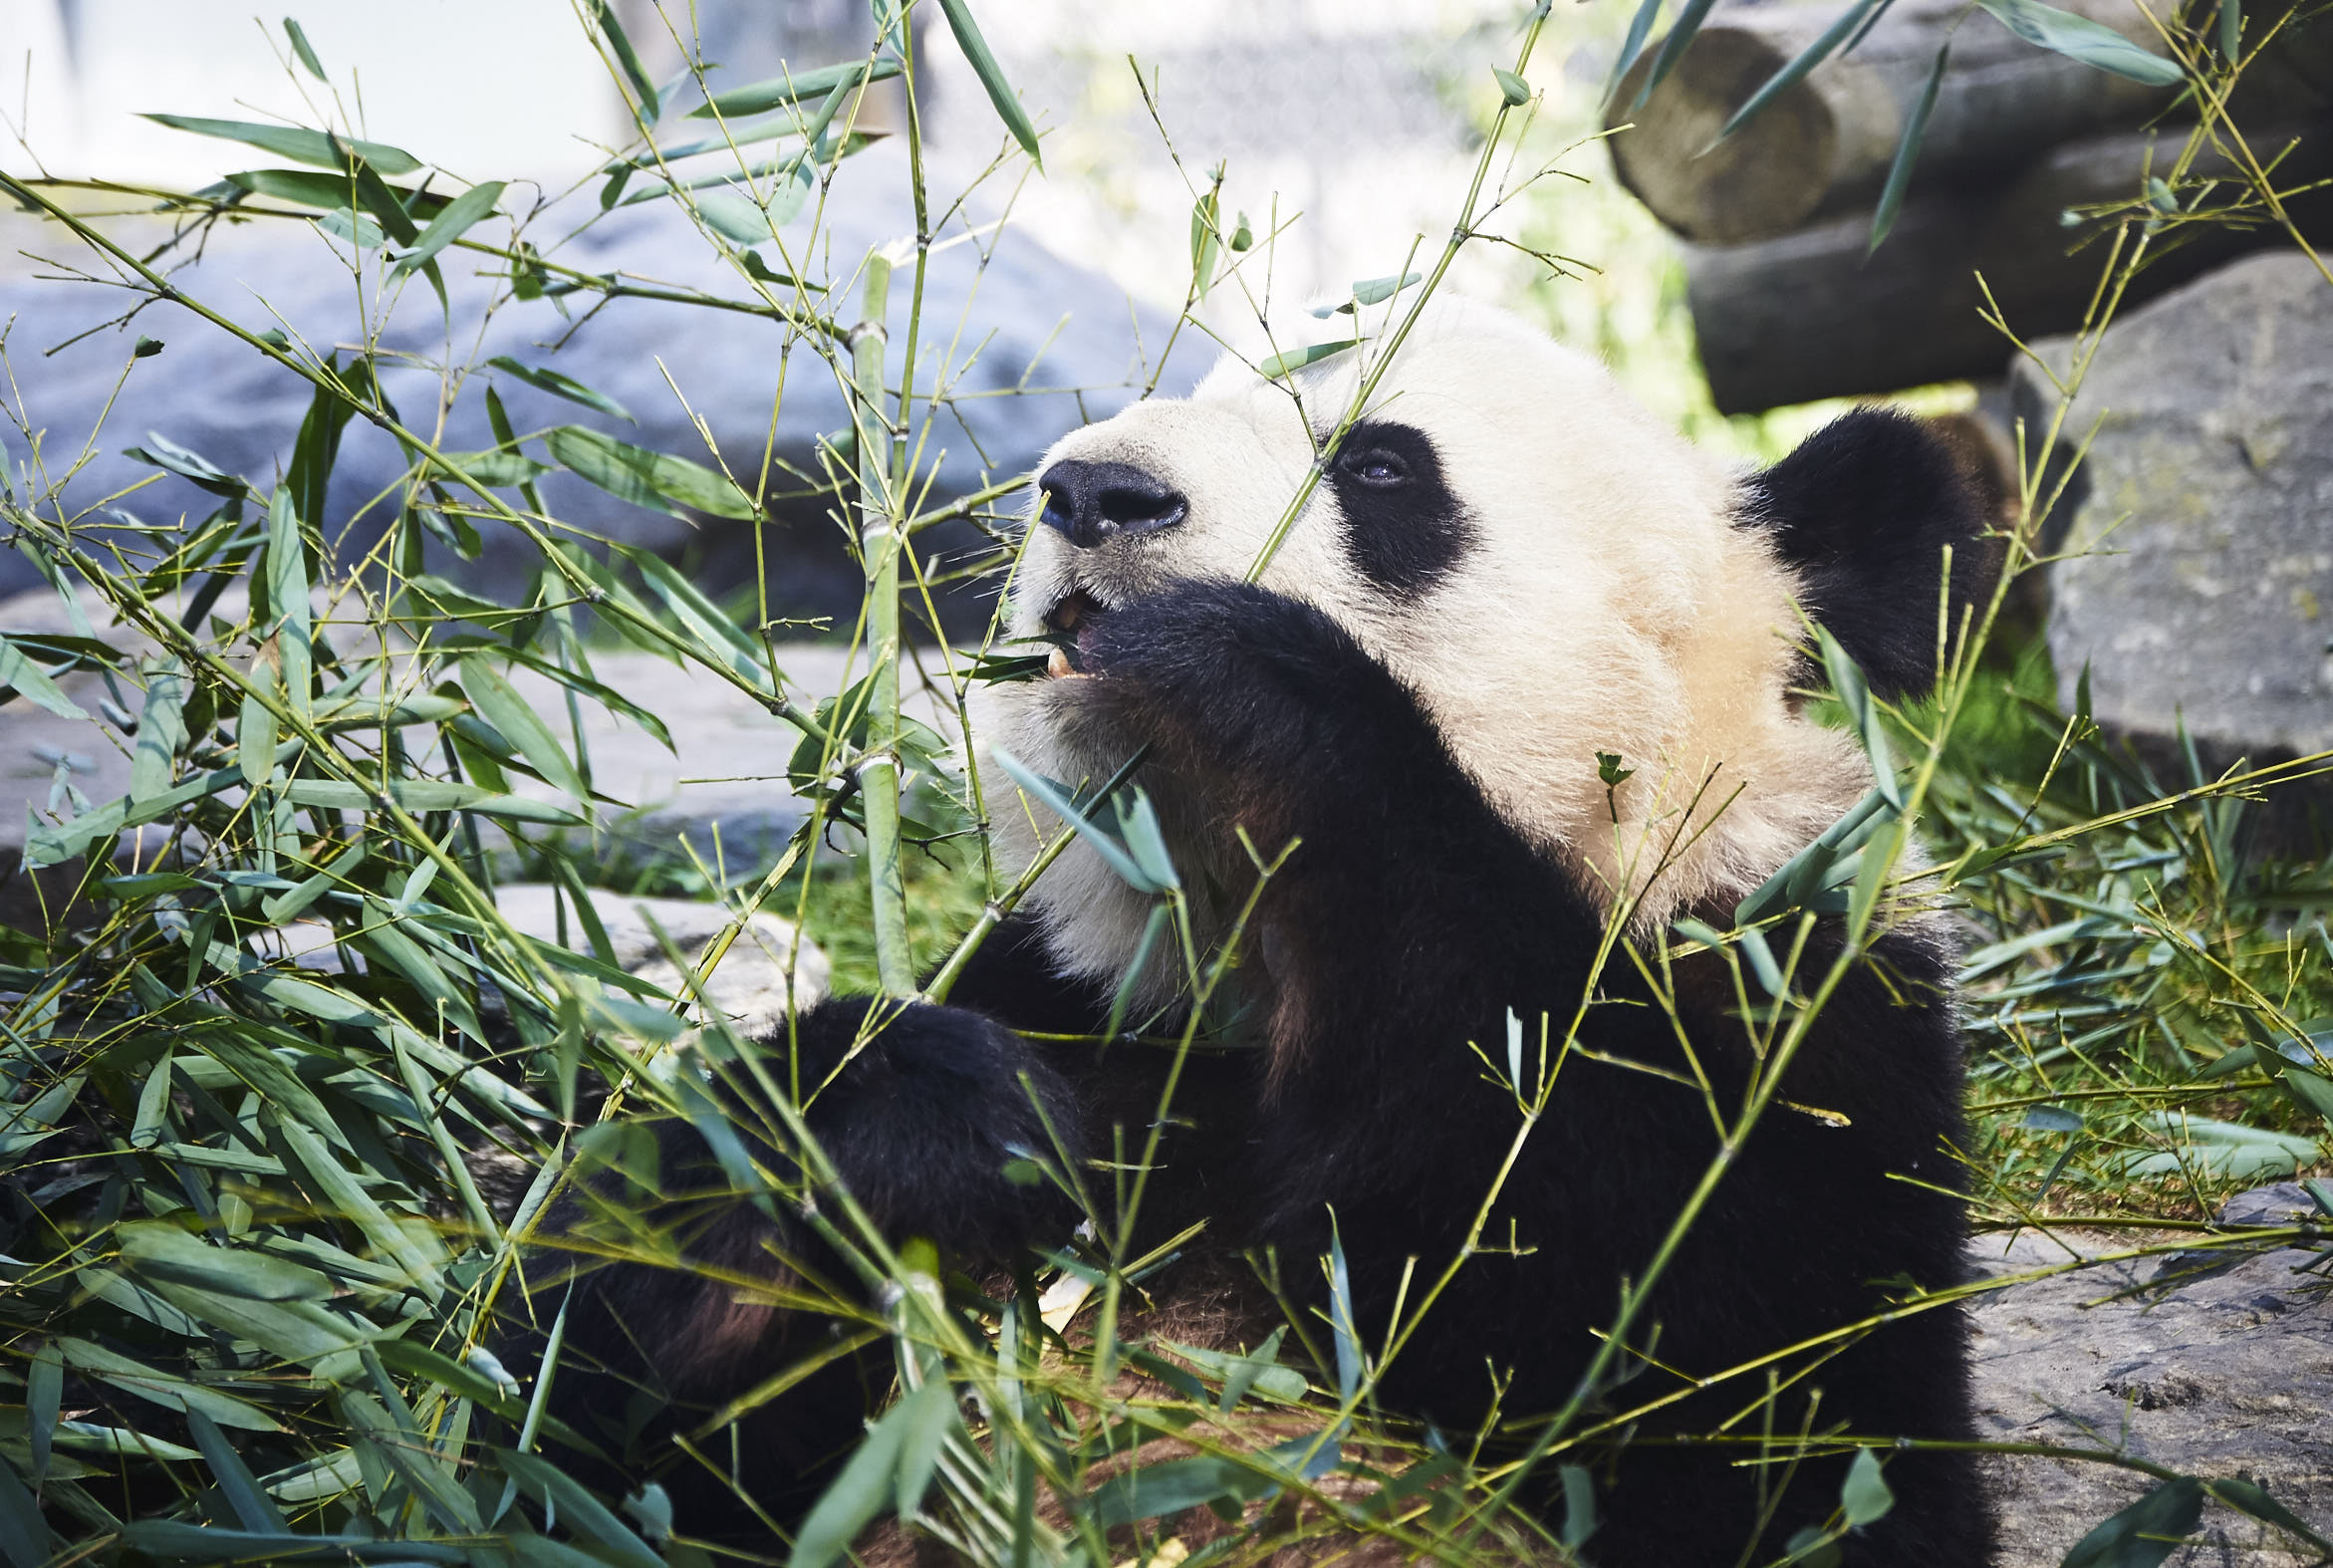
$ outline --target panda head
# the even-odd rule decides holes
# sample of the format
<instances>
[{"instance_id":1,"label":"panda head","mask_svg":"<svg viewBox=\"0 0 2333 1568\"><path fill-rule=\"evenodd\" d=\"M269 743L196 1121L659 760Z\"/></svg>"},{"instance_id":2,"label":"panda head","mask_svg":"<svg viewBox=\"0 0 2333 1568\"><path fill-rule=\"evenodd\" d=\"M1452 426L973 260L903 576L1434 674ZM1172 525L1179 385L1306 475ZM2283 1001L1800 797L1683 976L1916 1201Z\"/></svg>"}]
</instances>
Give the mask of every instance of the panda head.
<instances>
[{"instance_id":1,"label":"panda head","mask_svg":"<svg viewBox=\"0 0 2333 1568\"><path fill-rule=\"evenodd\" d=\"M1006 612L1009 636L1030 640L1088 635L1117 608L1193 579L1241 580L1279 536L1259 584L1322 610L1417 694L1450 752L1503 818L1546 851L1602 907L1628 891L1646 927L1683 910L1737 899L1852 805L1872 779L1853 741L1800 712L1808 671L1803 612L1829 626L1884 695L1923 689L1935 678L1941 550L1955 541L1965 569L1986 519L1962 461L1920 421L1871 409L1842 418L1776 467L1745 479L1699 452L1630 399L1601 367L1492 307L1436 302L1397 348L1370 342L1275 380L1229 358L1184 398L1155 398L1065 437L1046 457ZM1080 844L1049 869L1031 896L1057 956L1071 972L1115 981L1140 940L1148 905ZM1081 720L1081 679L1052 678L994 688L981 737L1055 779L1098 780L1116 771L1140 736L1099 736ZM1243 891L1246 880L1204 782L1147 779L1174 848ZM1059 825L988 771L991 818L1007 856L1031 854ZM1380 372L1360 418L1330 447L1336 423L1370 374ZM1597 753L1617 753L1634 774L1608 796ZM1284 530L1291 503L1325 451L1321 479Z\"/></svg>"}]
</instances>

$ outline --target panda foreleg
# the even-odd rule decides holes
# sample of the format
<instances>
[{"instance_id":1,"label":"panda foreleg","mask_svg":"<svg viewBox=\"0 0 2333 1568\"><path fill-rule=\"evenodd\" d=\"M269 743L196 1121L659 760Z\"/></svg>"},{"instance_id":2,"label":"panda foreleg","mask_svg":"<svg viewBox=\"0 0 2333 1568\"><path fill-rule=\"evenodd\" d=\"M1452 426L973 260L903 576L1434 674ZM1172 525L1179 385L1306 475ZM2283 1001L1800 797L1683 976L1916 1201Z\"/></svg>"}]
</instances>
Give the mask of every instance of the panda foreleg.
<instances>
[{"instance_id":1,"label":"panda foreleg","mask_svg":"<svg viewBox=\"0 0 2333 1568\"><path fill-rule=\"evenodd\" d=\"M1452 814L1476 820L1487 813L1479 792L1451 757L1415 694L1320 609L1254 585L1200 580L1111 611L1081 650L1087 677L1069 686L1077 701L1066 727L1092 726L1115 742L1149 742L1162 765L1189 778L1214 806L1249 829L1263 849L1286 835L1368 846L1374 854L1400 856L1407 825Z\"/></svg>"},{"instance_id":2,"label":"panda foreleg","mask_svg":"<svg viewBox=\"0 0 2333 1568\"><path fill-rule=\"evenodd\" d=\"M562 1218L562 1229L582 1233L591 1206L638 1205L637 1223L677 1242L678 1262L614 1261L582 1277L569 1305L568 1355L554 1386L554 1411L589 1437L607 1444L630 1433L636 1462L662 1468L684 1531L735 1539L767 1532L743 1496L779 1520L808 1503L888 1387L890 1358L883 1344L837 1357L837 1345L883 1320L874 1300L843 1316L815 1312L801 1298L831 1293L841 1306L865 1291L847 1259L821 1240L814 1212L856 1245L846 1208L854 1204L888 1243L925 1237L955 1264L1009 1266L1026 1245L1069 1230L1076 1213L1049 1182L1024 1183L1006 1173L1016 1161L1078 1158L1084 1137L1082 1107L1065 1081L1018 1035L971 1009L831 997L758 1046L763 1073L798 1104L833 1179L827 1183L752 1088L724 1096L724 1121L783 1190L743 1191L686 1119L655 1128L656 1171L604 1173ZM734 1472L723 1476L677 1453L670 1441L768 1379L824 1354L829 1365L700 1445Z\"/></svg>"}]
</instances>

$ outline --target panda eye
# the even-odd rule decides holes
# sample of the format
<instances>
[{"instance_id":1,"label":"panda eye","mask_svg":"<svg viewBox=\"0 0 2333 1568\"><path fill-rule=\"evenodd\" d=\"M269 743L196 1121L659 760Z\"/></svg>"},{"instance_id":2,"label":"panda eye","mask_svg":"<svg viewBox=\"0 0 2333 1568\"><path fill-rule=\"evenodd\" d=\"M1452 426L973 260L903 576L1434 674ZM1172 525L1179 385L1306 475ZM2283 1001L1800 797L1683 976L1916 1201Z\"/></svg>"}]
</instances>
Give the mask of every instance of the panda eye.
<instances>
[{"instance_id":1,"label":"panda eye","mask_svg":"<svg viewBox=\"0 0 2333 1568\"><path fill-rule=\"evenodd\" d=\"M1392 487L1406 482L1410 476L1410 466L1398 455L1379 446L1344 454L1340 459L1340 468L1363 483L1375 487Z\"/></svg>"}]
</instances>

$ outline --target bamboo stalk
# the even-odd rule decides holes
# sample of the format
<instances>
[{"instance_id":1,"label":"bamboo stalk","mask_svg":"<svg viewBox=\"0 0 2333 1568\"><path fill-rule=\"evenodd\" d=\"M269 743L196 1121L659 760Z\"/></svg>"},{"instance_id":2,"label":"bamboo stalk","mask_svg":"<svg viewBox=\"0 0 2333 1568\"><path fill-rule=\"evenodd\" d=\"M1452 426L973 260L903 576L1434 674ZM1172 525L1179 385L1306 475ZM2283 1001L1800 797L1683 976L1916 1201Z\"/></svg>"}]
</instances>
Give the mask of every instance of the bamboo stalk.
<instances>
[{"instance_id":1,"label":"bamboo stalk","mask_svg":"<svg viewBox=\"0 0 2333 1568\"><path fill-rule=\"evenodd\" d=\"M911 997L916 990L908 942L900 850L900 766L899 659L901 651L899 561L902 533L891 477L892 441L884 389L888 304L894 263L878 251L868 259L861 320L851 330L862 521L861 548L868 583L867 632L872 664L868 703L869 744L857 770L865 818L872 915L879 983L887 996Z\"/></svg>"}]
</instances>

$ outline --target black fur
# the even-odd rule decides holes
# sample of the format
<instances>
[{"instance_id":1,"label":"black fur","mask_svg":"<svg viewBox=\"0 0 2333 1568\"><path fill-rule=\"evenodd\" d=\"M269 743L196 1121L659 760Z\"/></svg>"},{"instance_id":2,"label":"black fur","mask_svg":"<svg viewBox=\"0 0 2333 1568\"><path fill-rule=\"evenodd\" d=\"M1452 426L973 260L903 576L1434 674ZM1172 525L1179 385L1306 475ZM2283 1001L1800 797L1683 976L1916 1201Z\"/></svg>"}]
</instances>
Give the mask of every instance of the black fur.
<instances>
[{"instance_id":1,"label":"black fur","mask_svg":"<svg viewBox=\"0 0 2333 1568\"><path fill-rule=\"evenodd\" d=\"M1446 751L1415 697L1321 613L1249 586L1190 587L1112 615L1095 650L1102 701L1155 741L1170 765L1209 778L1261 844L1304 841L1259 913L1285 934L1302 1031L1257 1113L1245 1182L1263 1196L1248 1236L1299 1260L1319 1255L1334 1208L1367 1336L1381 1335L1408 1258L1433 1269L1452 1254L1519 1123L1511 1099L1486 1081L1469 1040L1502 1055L1506 1011L1562 1029L1584 990L1602 919L1561 871L1499 818ZM1938 954L1891 936L1836 994L1786 1082L1788 1099L1847 1116L1848 1126L1778 1110L1725 1178L1651 1303L1662 1362L1709 1374L1866 1315L1905 1277L1935 1288L1961 1278L1962 1225L1947 1147L1961 1142L1959 1055ZM1391 1403L1462 1430L1488 1405L1487 1360L1514 1374L1503 1407L1514 1418L1554 1409L1567 1398L1616 1306L1620 1277L1640 1271L1716 1146L1697 1091L1624 1068L1576 1059L1514 1169L1488 1233L1503 1243L1510 1216L1528 1255L1473 1258L1384 1384ZM1731 1562L1754 1531L1755 1472L1657 1449L1625 1459L1592 1555L1607 1568L1687 1568ZM1819 1370L1820 1419L1866 1435L1970 1437L1962 1317L1947 1308L1909 1318ZM1990 1530L1971 1466L1957 1455L1896 1458L1897 1509L1848 1554L1852 1563L1967 1568L1987 1560ZM1607 968L1580 1038L1602 1054L1685 1070L1673 1031L1624 959ZM1738 1094L1749 1060L1731 989L1706 958L1679 966L1679 1010L1724 1104ZM1836 1503L1839 1464L1803 1465L1766 1535L1769 1549ZM1737 1386L1677 1422L1752 1404L1755 1391ZM1818 931L1807 962L1826 962L1837 939ZM1625 1396L1632 1405L1664 1381L1649 1371Z\"/></svg>"},{"instance_id":2,"label":"black fur","mask_svg":"<svg viewBox=\"0 0 2333 1568\"><path fill-rule=\"evenodd\" d=\"M1423 431L1399 422L1375 420L1354 424L1340 444L1327 473L1345 523L1345 546L1356 567L1378 588L1400 599L1417 598L1433 587L1453 568L1472 542L1473 526L1446 481L1433 443Z\"/></svg>"},{"instance_id":3,"label":"black fur","mask_svg":"<svg viewBox=\"0 0 2333 1568\"><path fill-rule=\"evenodd\" d=\"M1983 600L1997 568L1997 548L1983 537L1989 516L1980 476L1969 461L1926 421L1893 410L1863 407L1829 424L1749 483L1745 522L1769 531L1806 589L1806 609L1862 666L1873 690L1890 699L1927 690L1937 681L1938 610L1944 546L1952 547L1950 636L1958 638L1963 607Z\"/></svg>"},{"instance_id":4,"label":"black fur","mask_svg":"<svg viewBox=\"0 0 2333 1568\"><path fill-rule=\"evenodd\" d=\"M1471 1046L1502 1062L1510 1009L1534 1044L1543 1013L1559 1041L1589 985L1603 917L1560 867L1501 819L1449 753L1416 696L1321 612L1254 586L1201 582L1115 609L1094 631L1075 692L1083 721L1155 747L1146 769L1202 791L1226 836L1236 823L1267 851L1302 841L1256 910L1273 940L1256 1018L1267 1047L1191 1061L1143 1219L1152 1243L1199 1216L1210 1229L1153 1288L1172 1292L1180 1269L1222 1280L1243 1248L1271 1249L1284 1285L1312 1302L1334 1212L1366 1343L1380 1345L1410 1260L1426 1281L1451 1260L1523 1122ZM1942 953L1891 934L1850 970L1785 1078L1786 1107L1770 1110L1670 1263L1634 1336L1659 1359L1604 1396L1623 1409L1863 1318L1908 1290L1961 1278L1963 1230L1950 1148L1961 1141L1960 1066ZM1636 967L1617 953L1597 981L1578 1039L1545 1114L1522 1141L1483 1239L1382 1383L1388 1405L1462 1433L1483 1419L1499 1374L1509 1437L1572 1397L1627 1277L1639 1277L1718 1147L1679 1038ZM1053 976L1037 935L1018 919L996 931L946 1008L911 1008L813 1106L813 1122L853 1189L900 1233L928 1233L961 1260L1006 1268L1022 1243L1057 1241L1068 1220L998 1176L1014 1145L1032 1142L1024 1074L1073 1136L1107 1149L1114 1123L1135 1147L1154 1117L1163 1057L1138 1042L1036 1044L1000 1029L991 1017L1043 1035L1098 1033L1109 998ZM1845 1458L1808 1459L1783 1476L1667 1439L1709 1431L1764 1392L1762 1373L1690 1397L1634 1430L1599 1469L1603 1523L1588 1549L1602 1568L1705 1568L1777 1557L1790 1533L1834 1510ZM1878 1437L1970 1438L1964 1317L1948 1307L1917 1312L1813 1365L1795 1360L1772 1422ZM1857 1568L1980 1568L1991 1559L1990 1516L1965 1454L1895 1452L1886 1465L1897 1506L1845 1550ZM835 1371L759 1414L746 1437L757 1494L797 1502L859 1431L861 1385ZM1674 1006L1722 1107L1736 1105L1753 1062L1730 975L1708 954L1677 961ZM668 1370L677 1342L624 1359L676 1399L715 1400L800 1357L810 1326L778 1313L733 1361ZM589 1344L606 1345L610 1319L718 1317L723 1293L673 1272L620 1267L595 1276ZM1772 493L1790 549L1812 561L1829 538L1839 576L1874 557L1805 504L1806 470L1792 469ZM698 1248L772 1272L803 1240L732 1201ZM804 1061L831 1059L867 1003L837 999L802 1020ZM683 1528L751 1533L752 1521L706 1488L684 1500ZM1803 972L1820 973L1840 948L1829 924L1808 933ZM1917 675L1908 657L1885 667L1899 683Z\"/></svg>"},{"instance_id":5,"label":"black fur","mask_svg":"<svg viewBox=\"0 0 2333 1568\"><path fill-rule=\"evenodd\" d=\"M649 1151L616 1145L586 1198L566 1202L553 1227L618 1248L641 1248L658 1233L679 1242L681 1266L619 1263L584 1275L570 1304L569 1357L554 1385L554 1410L569 1426L626 1462L595 1476L612 1487L658 1469L687 1532L740 1541L767 1534L738 1491L781 1518L813 1499L890 1381L893 1359L885 1346L837 1362L738 1424L734 1474L725 1478L682 1456L668 1443L774 1371L805 1359L847 1325L758 1305L721 1279L741 1276L852 1293L852 1272L781 1197L768 1212L746 1199L684 1120L657 1124ZM1012 1258L1029 1237L1066 1234L1077 1215L1052 1186L1007 1180L1005 1166L1026 1154L1054 1160L1058 1137L1076 1160L1089 1153L1081 1098L1073 1084L1018 1035L974 1011L919 1006L882 1014L868 1044L846 1061L872 1006L867 997L833 997L800 1017L792 1052L783 1034L761 1047L765 1072L790 1095L798 1083L808 1125L853 1197L889 1236L937 1238L962 1258ZM757 1142L753 1156L789 1178L799 1174L783 1143ZM775 1121L752 1112L730 1118L743 1138L772 1133Z\"/></svg>"}]
</instances>

